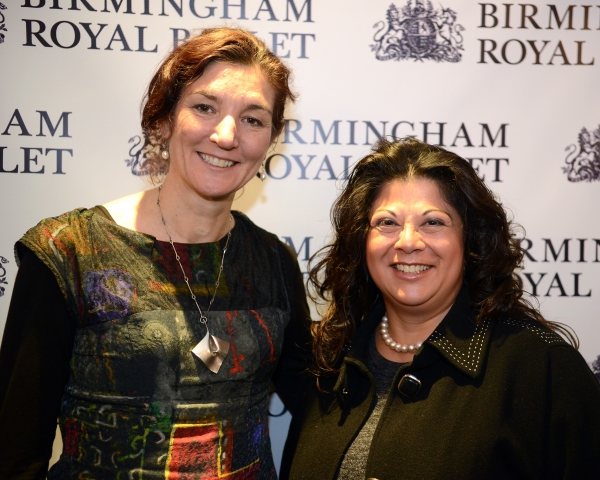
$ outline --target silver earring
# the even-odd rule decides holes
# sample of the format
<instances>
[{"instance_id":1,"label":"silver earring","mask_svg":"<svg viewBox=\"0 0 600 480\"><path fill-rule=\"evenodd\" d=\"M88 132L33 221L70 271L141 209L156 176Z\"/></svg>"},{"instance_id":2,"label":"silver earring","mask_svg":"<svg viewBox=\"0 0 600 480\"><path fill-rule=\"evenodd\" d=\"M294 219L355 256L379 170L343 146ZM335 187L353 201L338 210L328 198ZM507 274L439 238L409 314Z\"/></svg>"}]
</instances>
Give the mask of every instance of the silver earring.
<instances>
[{"instance_id":1,"label":"silver earring","mask_svg":"<svg viewBox=\"0 0 600 480\"><path fill-rule=\"evenodd\" d=\"M257 173L257 177L261 179L260 180L264 182L265 178L266 180L266 175L265 166L264 162L263 162L258 172Z\"/></svg>"},{"instance_id":2,"label":"silver earring","mask_svg":"<svg viewBox=\"0 0 600 480\"><path fill-rule=\"evenodd\" d=\"M165 143L161 152L161 156L164 160L168 160L170 156L169 153L168 149L168 145Z\"/></svg>"}]
</instances>

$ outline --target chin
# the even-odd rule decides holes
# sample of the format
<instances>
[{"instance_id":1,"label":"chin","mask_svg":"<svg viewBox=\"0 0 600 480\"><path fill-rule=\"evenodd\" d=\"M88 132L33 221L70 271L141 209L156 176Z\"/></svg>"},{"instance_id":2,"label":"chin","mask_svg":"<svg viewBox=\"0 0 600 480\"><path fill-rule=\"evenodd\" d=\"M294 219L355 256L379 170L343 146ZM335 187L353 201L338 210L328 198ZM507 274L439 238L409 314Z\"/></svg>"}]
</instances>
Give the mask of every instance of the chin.
<instances>
[{"instance_id":1,"label":"chin","mask_svg":"<svg viewBox=\"0 0 600 480\"><path fill-rule=\"evenodd\" d=\"M427 307L436 301L436 297L435 293L418 293L398 295L393 296L393 302L402 307L413 308Z\"/></svg>"}]
</instances>

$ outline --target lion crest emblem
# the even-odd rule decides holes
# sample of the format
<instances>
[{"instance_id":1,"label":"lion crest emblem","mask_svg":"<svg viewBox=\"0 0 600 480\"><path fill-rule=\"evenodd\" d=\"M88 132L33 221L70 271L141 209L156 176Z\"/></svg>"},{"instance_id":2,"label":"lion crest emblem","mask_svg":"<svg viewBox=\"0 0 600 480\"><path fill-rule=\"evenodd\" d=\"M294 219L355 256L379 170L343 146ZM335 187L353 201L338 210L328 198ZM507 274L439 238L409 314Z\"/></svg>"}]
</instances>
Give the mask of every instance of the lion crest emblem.
<instances>
[{"instance_id":1,"label":"lion crest emblem","mask_svg":"<svg viewBox=\"0 0 600 480\"><path fill-rule=\"evenodd\" d=\"M566 166L563 167L563 172L567 174L568 180L572 182L589 181L600 181L600 126L595 130L590 132L584 126L578 136L578 147L573 144L569 145L565 150L569 152L565 160Z\"/></svg>"},{"instance_id":2,"label":"lion crest emblem","mask_svg":"<svg viewBox=\"0 0 600 480\"><path fill-rule=\"evenodd\" d=\"M387 22L381 21L376 23L373 28L378 29L372 39L376 42L370 46L376 57L379 61L412 59L421 61L426 60L453 62L458 62L462 59L463 43L462 31L466 30L456 22L457 15L454 10L447 8L434 9L430 1L415 0L415 6L410 0L400 10L392 3L387 11Z\"/></svg>"},{"instance_id":3,"label":"lion crest emblem","mask_svg":"<svg viewBox=\"0 0 600 480\"><path fill-rule=\"evenodd\" d=\"M5 17L1 10L5 10L8 8L2 3L0 3L0 44L5 42L5 36L3 32L7 32L7 30L5 24Z\"/></svg>"},{"instance_id":4,"label":"lion crest emblem","mask_svg":"<svg viewBox=\"0 0 600 480\"><path fill-rule=\"evenodd\" d=\"M1 256L0 256L0 297L4 296L5 292L5 288L1 285L8 285L6 278L7 274L6 267L5 269L4 264L10 263L9 262L5 257Z\"/></svg>"}]
</instances>

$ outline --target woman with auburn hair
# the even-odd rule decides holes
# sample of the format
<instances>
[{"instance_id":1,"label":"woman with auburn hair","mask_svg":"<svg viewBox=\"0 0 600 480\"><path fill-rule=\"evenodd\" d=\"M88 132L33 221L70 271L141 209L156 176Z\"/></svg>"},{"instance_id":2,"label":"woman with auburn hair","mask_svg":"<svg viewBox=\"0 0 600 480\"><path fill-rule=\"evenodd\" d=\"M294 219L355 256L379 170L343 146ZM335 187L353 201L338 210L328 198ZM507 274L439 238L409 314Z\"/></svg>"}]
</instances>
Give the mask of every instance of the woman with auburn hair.
<instances>
[{"instance_id":1,"label":"woman with auburn hair","mask_svg":"<svg viewBox=\"0 0 600 480\"><path fill-rule=\"evenodd\" d=\"M294 254L274 236L256 226L244 214L230 210L236 192L257 175L263 179L265 154L283 128L285 103L295 98L289 87L290 70L255 36L241 29L209 28L174 50L161 65L147 89L142 118L145 141L142 169L160 186L90 209L81 208L43 221L24 235L15 246L20 262L0 354L0 432L5 441L0 453L0 478L45 478L58 417L63 441L63 455L47 474L49 479L86 478L104 479L207 478L276 479L267 424L269 389L272 381L288 409L295 413L303 384L301 376L310 358L309 314L301 274Z\"/></svg>"},{"instance_id":2,"label":"woman with auburn hair","mask_svg":"<svg viewBox=\"0 0 600 480\"><path fill-rule=\"evenodd\" d=\"M315 380L302 416L294 416L287 448L296 452L292 463L281 468L292 479L445 479L600 479L600 386L576 348L576 338L565 328L544 318L525 297L519 275L524 253L504 209L467 161L444 149L409 138L397 141L381 140L370 154L357 163L332 210L334 240L317 255L309 276L317 297L328 304L322 320L312 324Z\"/></svg>"}]
</instances>

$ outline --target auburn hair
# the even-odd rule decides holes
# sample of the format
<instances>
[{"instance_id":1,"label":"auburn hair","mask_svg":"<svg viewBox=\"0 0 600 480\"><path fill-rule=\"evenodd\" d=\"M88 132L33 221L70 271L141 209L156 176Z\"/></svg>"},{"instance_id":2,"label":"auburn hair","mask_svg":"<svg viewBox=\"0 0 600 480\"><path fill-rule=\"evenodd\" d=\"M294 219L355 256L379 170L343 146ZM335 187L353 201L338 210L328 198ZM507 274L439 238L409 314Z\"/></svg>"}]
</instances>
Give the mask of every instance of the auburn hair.
<instances>
[{"instance_id":1,"label":"auburn hair","mask_svg":"<svg viewBox=\"0 0 600 480\"><path fill-rule=\"evenodd\" d=\"M142 158L143 171L153 178L166 174L168 170L168 160L161 158L160 151L164 142L161 132L162 123L170 120L184 89L202 75L206 68L213 62L222 62L231 64L248 66L257 65L261 70L275 91L275 98L272 122L271 140L274 141L284 127L284 113L286 102L295 100L296 96L290 89L291 72L276 55L271 52L262 40L244 29L223 27L205 29L198 35L189 39L171 52L159 67L150 82L143 100L141 124L144 135L143 160Z\"/></svg>"}]
</instances>

